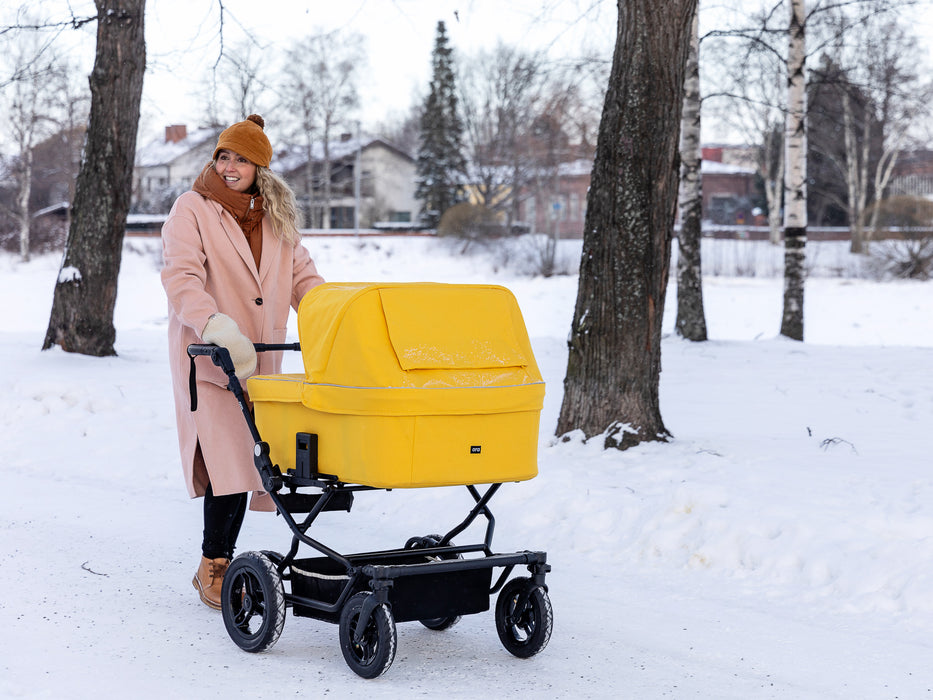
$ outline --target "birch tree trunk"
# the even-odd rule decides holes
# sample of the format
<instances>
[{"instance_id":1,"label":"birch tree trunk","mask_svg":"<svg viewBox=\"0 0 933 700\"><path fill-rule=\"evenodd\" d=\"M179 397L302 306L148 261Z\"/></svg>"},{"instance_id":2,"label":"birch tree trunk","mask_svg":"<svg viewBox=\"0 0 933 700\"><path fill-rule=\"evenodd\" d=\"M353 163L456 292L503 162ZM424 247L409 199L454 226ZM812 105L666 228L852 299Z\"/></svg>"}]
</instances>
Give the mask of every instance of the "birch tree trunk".
<instances>
[{"instance_id":1,"label":"birch tree trunk","mask_svg":"<svg viewBox=\"0 0 933 700\"><path fill-rule=\"evenodd\" d=\"M874 181L875 203L884 200L884 193L890 180L900 152L900 147L903 142L906 131L901 131L885 149L875 170ZM876 231L879 213L879 206L872 206L869 223L870 235Z\"/></svg>"},{"instance_id":2,"label":"birch tree trunk","mask_svg":"<svg viewBox=\"0 0 933 700\"><path fill-rule=\"evenodd\" d=\"M62 71L60 60L50 45L35 32L23 32L3 43L3 54L0 58L0 71L10 76L0 91L0 114L3 114L5 135L9 137L15 149L11 154L13 166L8 173L15 187L15 199L10 209L17 226L20 256L23 263L30 259L32 217L30 210L34 171L34 147L49 134L55 114L54 97L58 93L56 82ZM41 23L40 19L25 15L25 23Z\"/></svg>"},{"instance_id":3,"label":"birch tree trunk","mask_svg":"<svg viewBox=\"0 0 933 700\"><path fill-rule=\"evenodd\" d=\"M67 242L55 290L49 324L42 349L57 345L67 351L96 356L115 355L113 317L127 213L129 209L141 97L146 58L144 35L144 0L95 0L98 26L95 64L89 79L92 99L85 151L77 181Z\"/></svg>"},{"instance_id":4,"label":"birch tree trunk","mask_svg":"<svg viewBox=\"0 0 933 700\"><path fill-rule=\"evenodd\" d=\"M806 152L806 86L805 63L805 0L792 0L788 52L788 106L785 142L786 153L784 234L785 238L785 265L783 311L780 334L795 340L803 340L804 324L803 314L805 271L805 250L807 229Z\"/></svg>"},{"instance_id":5,"label":"birch tree trunk","mask_svg":"<svg viewBox=\"0 0 933 700\"><path fill-rule=\"evenodd\" d=\"M686 70L680 151L682 159L680 192L681 227L678 239L677 290L677 313L675 327L677 334L686 339L694 341L707 341L707 330L703 305L701 256L702 224L701 121L699 60L698 12L694 12Z\"/></svg>"},{"instance_id":6,"label":"birch tree trunk","mask_svg":"<svg viewBox=\"0 0 933 700\"><path fill-rule=\"evenodd\" d=\"M19 169L20 180L16 201L16 218L18 219L20 255L21 261L26 262L30 261L30 242L31 220L29 205L32 189L33 163L33 152L31 143L21 154Z\"/></svg>"},{"instance_id":7,"label":"birch tree trunk","mask_svg":"<svg viewBox=\"0 0 933 700\"><path fill-rule=\"evenodd\" d=\"M864 249L864 223L868 183L868 164L870 153L870 118L868 112L864 110L861 127L861 134L857 133L858 127L853 110L852 99L847 86L843 86L842 102L845 157L844 167L846 176L847 194L847 210L850 226L850 253L862 253Z\"/></svg>"},{"instance_id":8,"label":"birch tree trunk","mask_svg":"<svg viewBox=\"0 0 933 700\"><path fill-rule=\"evenodd\" d=\"M323 138L322 142L323 148L322 178L323 182L322 207L322 229L331 229L332 175L330 148L330 124L329 119L325 116L323 130Z\"/></svg>"},{"instance_id":9,"label":"birch tree trunk","mask_svg":"<svg viewBox=\"0 0 933 700\"><path fill-rule=\"evenodd\" d=\"M617 38L600 126L588 200L577 299L568 345L569 349L563 401L557 427L559 436L579 429L587 438L604 434L604 446L624 449L644 441L664 441L670 436L661 419L659 400L661 326L668 276L679 176L679 135L690 28L698 0L618 0Z\"/></svg>"},{"instance_id":10,"label":"birch tree trunk","mask_svg":"<svg viewBox=\"0 0 933 700\"><path fill-rule=\"evenodd\" d=\"M770 128L764 135L764 156L761 170L764 184L764 189L768 210L769 241L774 245L778 245L781 241L782 217L782 199L785 168L785 150L779 142L780 131Z\"/></svg>"}]
</instances>

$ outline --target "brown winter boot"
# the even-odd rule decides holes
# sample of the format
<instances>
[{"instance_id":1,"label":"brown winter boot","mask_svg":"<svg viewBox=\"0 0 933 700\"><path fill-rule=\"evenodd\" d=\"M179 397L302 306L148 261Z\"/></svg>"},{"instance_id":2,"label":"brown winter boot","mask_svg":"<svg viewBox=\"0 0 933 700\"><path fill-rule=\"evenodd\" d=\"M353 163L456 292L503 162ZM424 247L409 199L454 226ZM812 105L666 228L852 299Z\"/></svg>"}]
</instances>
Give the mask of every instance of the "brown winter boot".
<instances>
[{"instance_id":1,"label":"brown winter boot","mask_svg":"<svg viewBox=\"0 0 933 700\"><path fill-rule=\"evenodd\" d=\"M193 585L198 591L201 601L213 609L221 610L221 589L225 572L230 563L230 559L222 558L212 559L202 556L198 570L192 581Z\"/></svg>"}]
</instances>

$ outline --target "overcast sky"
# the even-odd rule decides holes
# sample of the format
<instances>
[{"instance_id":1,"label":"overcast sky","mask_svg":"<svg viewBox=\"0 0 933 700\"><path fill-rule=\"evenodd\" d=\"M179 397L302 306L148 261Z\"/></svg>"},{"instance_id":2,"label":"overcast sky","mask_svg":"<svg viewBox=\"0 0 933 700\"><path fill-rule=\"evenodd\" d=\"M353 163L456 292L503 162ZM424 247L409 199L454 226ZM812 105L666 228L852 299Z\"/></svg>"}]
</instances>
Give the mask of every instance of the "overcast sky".
<instances>
[{"instance_id":1,"label":"overcast sky","mask_svg":"<svg viewBox=\"0 0 933 700\"><path fill-rule=\"evenodd\" d=\"M229 49L248 34L280 58L286 45L301 37L337 28L365 36L369 65L364 69L360 86L364 107L359 116L365 126L381 122L389 115L403 113L425 91L430 77L430 64L438 20L445 22L451 45L463 56L494 45L498 39L527 49L548 48L554 52L579 53L582 42L603 47L611 55L615 16L615 3L588 0L346 0L338 3L312 0L222 0L226 9L223 35ZM205 111L198 102L199 80L216 60L219 51L220 15L217 0L149 0L147 11L147 44L150 67L144 89L144 129L158 133L167 123L194 123Z\"/></svg>"},{"instance_id":2,"label":"overcast sky","mask_svg":"<svg viewBox=\"0 0 933 700\"><path fill-rule=\"evenodd\" d=\"M616 26L616 2L610 0L339 0L146 0L147 73L145 79L140 130L143 141L162 135L167 124L197 125L207 112L203 100L205 78L220 53L221 3L225 7L223 33L226 50L231 50L248 35L278 61L294 39L338 28L364 35L369 63L363 73L360 89L364 107L359 116L365 128L407 111L416 98L422 98L430 77L430 61L437 21L445 22L452 47L463 57L493 46L499 40L526 50L546 49L553 55L580 55L585 47L603 51L610 59ZM40 15L57 19L93 14L93 0L0 0L0 23L8 23L15 7L26 6ZM57 41L71 44L82 59L85 74L93 62L95 24L80 31L65 28ZM915 28L928 38L927 49L933 48L933 22L929 22L931 0L918 1L925 10ZM725 5L748 6L740 0L700 0L701 22ZM704 138L717 138L710 123L706 121ZM268 124L273 127L276 115L266 114Z\"/></svg>"},{"instance_id":3,"label":"overcast sky","mask_svg":"<svg viewBox=\"0 0 933 700\"><path fill-rule=\"evenodd\" d=\"M338 29L363 35L369 60L359 86L365 108L358 114L364 126L382 122L389 116L406 112L416 97L422 97L427 87L437 22L444 20L452 47L463 56L502 41L528 50L547 49L556 54L580 54L582 45L601 46L610 58L616 18L615 3L610 0L302 0L146 0L147 73L145 77L140 134L159 135L169 123L196 126L207 110L203 104L205 78L219 57L221 32L226 52L235 49L248 35L278 63L287 47L301 37ZM0 0L0 24L11 23L18 7L27 7L34 16L59 21L94 15L93 0ZM90 24L80 31L64 28L55 39L57 45L69 45L86 75L93 62L96 25ZM267 121L274 125L274 114L268 114ZM221 26L221 3L225 9Z\"/></svg>"}]
</instances>

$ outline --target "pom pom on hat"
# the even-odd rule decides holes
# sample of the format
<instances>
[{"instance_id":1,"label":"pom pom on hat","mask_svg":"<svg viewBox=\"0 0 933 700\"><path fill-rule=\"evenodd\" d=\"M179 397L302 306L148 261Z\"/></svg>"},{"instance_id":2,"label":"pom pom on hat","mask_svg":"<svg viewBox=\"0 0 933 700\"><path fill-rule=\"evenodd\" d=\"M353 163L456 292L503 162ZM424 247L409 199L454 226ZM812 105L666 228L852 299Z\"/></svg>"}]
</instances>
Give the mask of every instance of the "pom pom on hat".
<instances>
[{"instance_id":1,"label":"pom pom on hat","mask_svg":"<svg viewBox=\"0 0 933 700\"><path fill-rule=\"evenodd\" d=\"M216 161L219 150L226 149L232 151L246 158L255 164L265 167L269 166L273 152L272 146L264 132L264 120L260 115L252 114L245 120L234 124L220 133L213 157Z\"/></svg>"}]
</instances>

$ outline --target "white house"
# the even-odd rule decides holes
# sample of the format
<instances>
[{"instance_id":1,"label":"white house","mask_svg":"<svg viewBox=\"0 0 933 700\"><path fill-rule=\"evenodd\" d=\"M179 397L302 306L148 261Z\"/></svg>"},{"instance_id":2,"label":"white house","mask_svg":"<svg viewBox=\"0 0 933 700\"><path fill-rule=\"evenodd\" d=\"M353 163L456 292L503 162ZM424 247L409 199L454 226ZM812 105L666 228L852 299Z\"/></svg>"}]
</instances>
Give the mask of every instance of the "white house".
<instances>
[{"instance_id":1,"label":"white house","mask_svg":"<svg viewBox=\"0 0 933 700\"><path fill-rule=\"evenodd\" d=\"M164 139L158 139L137 149L134 173L132 211L143 213L167 213L172 203L177 196L190 188L198 174L211 159L220 129L214 128L201 128L189 132L185 125L166 126Z\"/></svg>"},{"instance_id":2,"label":"white house","mask_svg":"<svg viewBox=\"0 0 933 700\"><path fill-rule=\"evenodd\" d=\"M291 144L276 151L271 167L286 178L292 186L304 210L313 213L307 226L326 228L352 228L357 224L362 227L396 224L409 224L416 221L421 204L415 197L416 161L412 156L383 138L371 135L356 136L345 134L329 143L330 179L330 197L329 216L325 222L323 214L324 182L324 151L322 141L307 145ZM359 222L353 217L358 206Z\"/></svg>"},{"instance_id":3,"label":"white house","mask_svg":"<svg viewBox=\"0 0 933 700\"><path fill-rule=\"evenodd\" d=\"M329 217L324 221L324 151L322 142L306 144L290 143L276 146L270 168L286 179L295 191L300 207L305 214L307 227L342 228L405 225L417 220L420 203L415 197L416 162L412 156L383 138L370 135L358 137L345 134L329 143L330 177L330 196ZM165 214L179 194L189 189L204 165L210 161L220 130L211 128L188 131L184 124L166 127L164 139L159 139L138 149L135 168L132 212L140 213ZM358 208L359 220L354 216Z\"/></svg>"}]
</instances>

